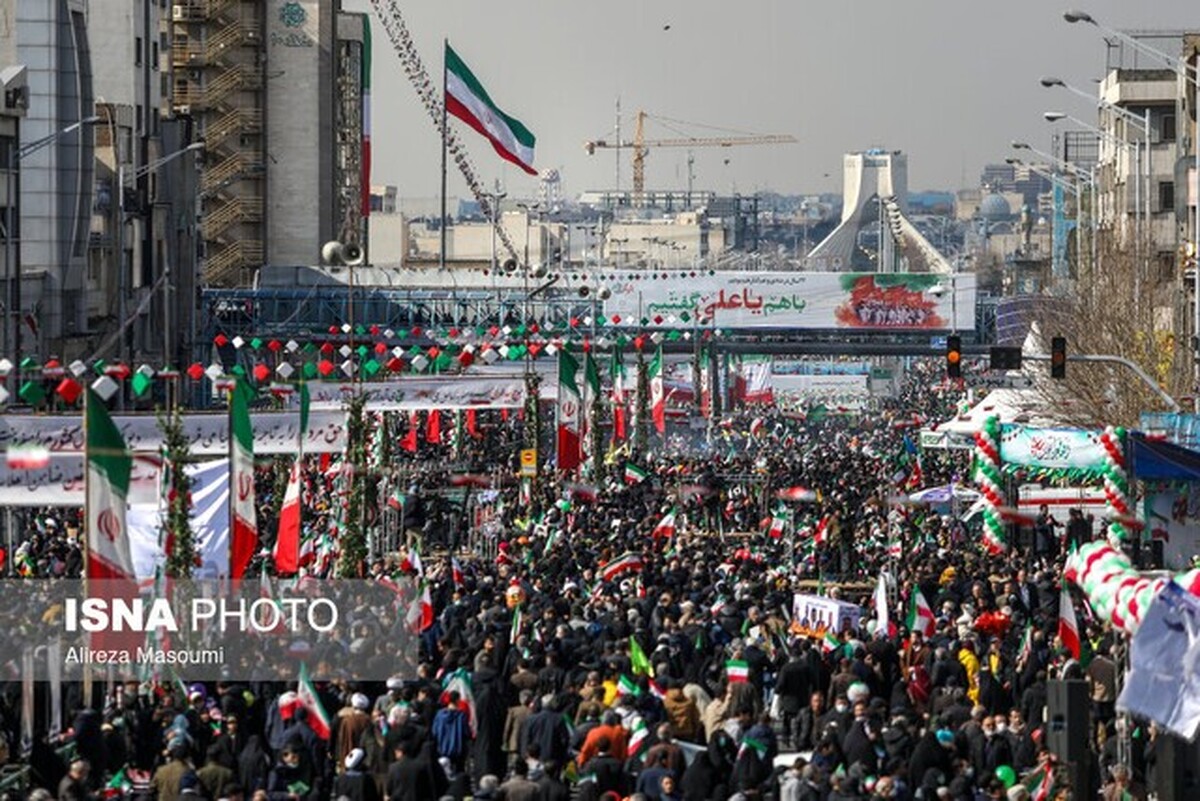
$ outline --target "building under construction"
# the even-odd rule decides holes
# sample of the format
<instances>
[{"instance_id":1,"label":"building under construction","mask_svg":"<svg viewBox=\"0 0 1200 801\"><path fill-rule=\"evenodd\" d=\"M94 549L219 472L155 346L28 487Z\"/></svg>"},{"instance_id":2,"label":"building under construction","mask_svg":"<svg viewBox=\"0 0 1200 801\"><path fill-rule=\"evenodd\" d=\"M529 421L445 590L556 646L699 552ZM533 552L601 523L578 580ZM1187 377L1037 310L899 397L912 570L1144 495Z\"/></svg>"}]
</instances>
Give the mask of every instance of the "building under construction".
<instances>
[{"instance_id":1,"label":"building under construction","mask_svg":"<svg viewBox=\"0 0 1200 801\"><path fill-rule=\"evenodd\" d=\"M366 244L367 171L364 120L367 114L370 42L367 15L341 11L341 0L177 0L171 10L171 95L175 113L193 117L206 144L206 162L201 181L203 283L221 286L246 285L261 265L315 263L324 241L335 239Z\"/></svg>"}]
</instances>

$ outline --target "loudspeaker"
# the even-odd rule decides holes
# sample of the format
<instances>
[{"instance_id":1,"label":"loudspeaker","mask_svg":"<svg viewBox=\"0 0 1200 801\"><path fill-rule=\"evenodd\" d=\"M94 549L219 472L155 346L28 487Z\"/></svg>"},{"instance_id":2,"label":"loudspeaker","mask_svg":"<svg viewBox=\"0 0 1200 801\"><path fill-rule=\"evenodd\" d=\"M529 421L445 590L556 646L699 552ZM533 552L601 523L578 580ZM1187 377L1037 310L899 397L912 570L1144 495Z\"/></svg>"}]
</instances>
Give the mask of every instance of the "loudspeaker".
<instances>
[{"instance_id":1,"label":"loudspeaker","mask_svg":"<svg viewBox=\"0 0 1200 801\"><path fill-rule=\"evenodd\" d=\"M1172 735L1160 731L1156 737L1154 745L1155 761L1150 778L1152 785L1157 792L1160 801L1191 801L1200 797L1200 743L1192 744Z\"/></svg>"},{"instance_id":2,"label":"loudspeaker","mask_svg":"<svg viewBox=\"0 0 1200 801\"><path fill-rule=\"evenodd\" d=\"M365 259L365 254L362 248L356 243L344 243L334 240L325 243L322 248L322 258L326 263L334 265L357 266L361 265Z\"/></svg>"},{"instance_id":3,"label":"loudspeaker","mask_svg":"<svg viewBox=\"0 0 1200 801\"><path fill-rule=\"evenodd\" d=\"M1090 718L1090 702L1087 683L1082 680L1052 680L1047 682L1047 718L1045 743L1048 749L1059 759L1066 762L1080 762L1088 752L1091 739Z\"/></svg>"},{"instance_id":4,"label":"loudspeaker","mask_svg":"<svg viewBox=\"0 0 1200 801\"><path fill-rule=\"evenodd\" d=\"M1094 759L1091 752L1092 734L1090 715L1090 701L1087 682L1079 679L1047 681L1047 717L1045 743L1047 747L1067 769L1074 798L1093 799L1098 791L1094 786Z\"/></svg>"}]
</instances>

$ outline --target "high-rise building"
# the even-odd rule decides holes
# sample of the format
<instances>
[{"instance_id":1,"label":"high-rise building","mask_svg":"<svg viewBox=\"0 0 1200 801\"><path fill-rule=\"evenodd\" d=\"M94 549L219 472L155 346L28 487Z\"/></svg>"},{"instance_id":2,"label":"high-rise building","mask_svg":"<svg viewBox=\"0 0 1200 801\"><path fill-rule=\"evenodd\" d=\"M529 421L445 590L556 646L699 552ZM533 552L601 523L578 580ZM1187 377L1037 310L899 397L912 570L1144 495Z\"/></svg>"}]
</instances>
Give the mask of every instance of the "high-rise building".
<instances>
[{"instance_id":1,"label":"high-rise building","mask_svg":"<svg viewBox=\"0 0 1200 801\"><path fill-rule=\"evenodd\" d=\"M54 2L10 3L8 24L0 29L0 67L25 66L25 115L9 121L21 156L12 158L18 169L6 176L17 191L9 204L15 211L11 245L4 250L12 256L5 302L6 358L14 359L16 354L54 354L68 359L76 354L86 328L85 281L93 189L92 132L84 122L93 114L92 54L86 25L87 5L83 0L58 0Z\"/></svg>"},{"instance_id":2,"label":"high-rise building","mask_svg":"<svg viewBox=\"0 0 1200 801\"><path fill-rule=\"evenodd\" d=\"M365 242L365 209L370 207L363 176L368 166L364 138L369 47L366 15L341 12L339 0L177 0L172 8L171 85L175 112L193 117L208 150L201 186L204 222L203 281L217 285L248 284L256 268L265 263L310 264L318 259L322 243L335 238Z\"/></svg>"}]
</instances>

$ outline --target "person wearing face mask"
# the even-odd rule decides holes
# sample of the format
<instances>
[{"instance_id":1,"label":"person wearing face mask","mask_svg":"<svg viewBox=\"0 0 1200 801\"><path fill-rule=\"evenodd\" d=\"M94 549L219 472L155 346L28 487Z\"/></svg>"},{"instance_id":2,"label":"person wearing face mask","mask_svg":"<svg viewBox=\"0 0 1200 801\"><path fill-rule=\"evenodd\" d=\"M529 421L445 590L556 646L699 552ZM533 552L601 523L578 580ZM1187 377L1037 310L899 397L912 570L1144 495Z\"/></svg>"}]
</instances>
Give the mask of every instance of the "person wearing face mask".
<instances>
[{"instance_id":1,"label":"person wearing face mask","mask_svg":"<svg viewBox=\"0 0 1200 801\"><path fill-rule=\"evenodd\" d=\"M1013 751L1010 741L999 729L999 717L986 719L984 723L984 732L985 738L983 771L985 775L994 775L996 768L1002 765L1011 765L1013 761Z\"/></svg>"},{"instance_id":2,"label":"person wearing face mask","mask_svg":"<svg viewBox=\"0 0 1200 801\"><path fill-rule=\"evenodd\" d=\"M848 700L843 696L839 696L835 701L833 709L827 712L819 721L819 731L815 736L819 739L832 732L840 744L853 719L853 715Z\"/></svg>"},{"instance_id":3,"label":"person wearing face mask","mask_svg":"<svg viewBox=\"0 0 1200 801\"><path fill-rule=\"evenodd\" d=\"M287 741L280 753L278 761L269 776L267 790L270 801L313 801L320 797L318 781L306 757L306 750L302 741L297 736Z\"/></svg>"}]
</instances>

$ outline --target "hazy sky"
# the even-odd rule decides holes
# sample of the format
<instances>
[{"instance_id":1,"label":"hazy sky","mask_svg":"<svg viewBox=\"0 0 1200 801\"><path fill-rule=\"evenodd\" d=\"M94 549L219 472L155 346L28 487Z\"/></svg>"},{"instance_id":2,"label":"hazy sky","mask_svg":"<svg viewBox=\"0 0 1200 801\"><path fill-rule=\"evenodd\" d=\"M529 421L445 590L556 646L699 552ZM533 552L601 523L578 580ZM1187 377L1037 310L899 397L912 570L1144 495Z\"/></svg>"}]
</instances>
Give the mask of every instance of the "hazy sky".
<instances>
[{"instance_id":1,"label":"hazy sky","mask_svg":"<svg viewBox=\"0 0 1200 801\"><path fill-rule=\"evenodd\" d=\"M1064 23L1056 0L896 0L892 2L783 0L588 0L425 0L399 3L429 71L440 83L442 39L447 38L504 110L524 122L537 137L536 167L560 169L567 195L615 184L614 150L587 156L582 146L587 139L612 138L617 96L623 111L623 137L632 135L632 113L639 108L657 116L748 132L793 134L799 144L694 150L696 189L797 192L840 191L842 153L876 146L908 154L910 190L976 185L983 164L1002 161L1017 138L1049 151L1054 128L1042 119L1042 111L1058 109L1092 122L1095 107L1061 89L1043 89L1038 78L1051 74L1090 91L1103 72L1106 54L1101 32L1090 25ZM435 129L403 74L387 36L373 16L373 183L398 185L402 197L432 197L438 194L440 146ZM1200 7L1186 0L1090 0L1081 7L1106 26L1130 30L1200 28ZM488 184L498 178L512 196L531 196L537 181L495 157L487 141L459 124L479 174ZM686 187L686 149L659 149L647 156L647 189ZM630 187L629 151L622 151L622 188ZM450 194L464 194L465 186L451 165ZM369 0L342 0L347 10L369 10ZM678 135L655 124L647 137ZM704 129L675 126L691 135L707 135Z\"/></svg>"}]
</instances>

